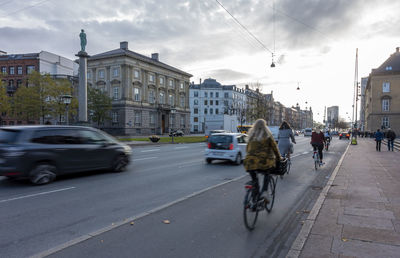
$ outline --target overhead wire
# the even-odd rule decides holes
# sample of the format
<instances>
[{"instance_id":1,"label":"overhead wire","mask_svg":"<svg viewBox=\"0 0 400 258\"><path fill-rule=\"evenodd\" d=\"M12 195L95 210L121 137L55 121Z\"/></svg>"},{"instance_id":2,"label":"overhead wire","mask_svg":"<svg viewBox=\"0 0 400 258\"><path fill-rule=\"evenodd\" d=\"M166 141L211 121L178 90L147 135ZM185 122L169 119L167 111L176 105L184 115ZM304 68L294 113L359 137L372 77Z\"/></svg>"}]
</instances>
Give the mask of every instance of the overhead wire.
<instances>
[{"instance_id":1,"label":"overhead wire","mask_svg":"<svg viewBox=\"0 0 400 258\"><path fill-rule=\"evenodd\" d=\"M7 17L14 14L28 9L33 8L37 6L46 2L50 1L52 0L45 0L40 2L39 2L35 4L25 7L22 8L12 12L8 13L7 15L1 16L0 17L1 18Z\"/></svg>"}]
</instances>

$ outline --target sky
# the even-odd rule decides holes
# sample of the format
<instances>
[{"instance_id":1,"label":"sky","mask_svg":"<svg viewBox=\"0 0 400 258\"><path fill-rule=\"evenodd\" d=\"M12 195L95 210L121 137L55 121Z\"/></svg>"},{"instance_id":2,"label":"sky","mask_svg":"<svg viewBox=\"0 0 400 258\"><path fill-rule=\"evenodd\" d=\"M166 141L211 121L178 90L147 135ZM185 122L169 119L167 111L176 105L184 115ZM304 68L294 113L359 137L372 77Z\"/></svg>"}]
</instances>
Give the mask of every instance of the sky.
<instances>
[{"instance_id":1,"label":"sky","mask_svg":"<svg viewBox=\"0 0 400 258\"><path fill-rule=\"evenodd\" d=\"M153 53L159 53L159 60L193 75L191 80L198 84L201 79L213 78L224 85L234 84L239 86L260 84L263 93L273 92L274 99L289 107L298 103L302 109L312 107L315 121L322 121L325 107L338 105L340 117L348 121L353 117L353 96L355 81L368 76L372 69L379 67L400 45L400 15L400 1L386 0L117 0L110 1L102 0L0 0L0 50L12 54L48 51L72 59L80 49L79 33L83 28L87 35L86 51L92 55L119 48L119 42L128 41L130 50L149 56ZM356 79L356 50L358 49L358 76ZM273 52L276 68L270 68Z\"/></svg>"}]
</instances>

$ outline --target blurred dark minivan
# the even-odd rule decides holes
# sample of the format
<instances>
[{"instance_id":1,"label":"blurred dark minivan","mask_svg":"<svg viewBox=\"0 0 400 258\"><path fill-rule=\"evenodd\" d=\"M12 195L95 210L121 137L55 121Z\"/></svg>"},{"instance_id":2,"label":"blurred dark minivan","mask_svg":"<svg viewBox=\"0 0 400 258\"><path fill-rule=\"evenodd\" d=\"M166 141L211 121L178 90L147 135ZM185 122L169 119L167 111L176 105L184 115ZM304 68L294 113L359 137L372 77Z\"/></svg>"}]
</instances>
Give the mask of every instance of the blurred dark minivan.
<instances>
[{"instance_id":1,"label":"blurred dark minivan","mask_svg":"<svg viewBox=\"0 0 400 258\"><path fill-rule=\"evenodd\" d=\"M111 136L95 128L79 126L49 126L39 125L37 126L22 126L0 127L0 176L5 176L9 178L28 178L34 184L45 184L51 182L59 175L77 172L89 171L101 169L109 169L116 172L123 171L130 162L131 148L128 146L119 142Z\"/></svg>"}]
</instances>

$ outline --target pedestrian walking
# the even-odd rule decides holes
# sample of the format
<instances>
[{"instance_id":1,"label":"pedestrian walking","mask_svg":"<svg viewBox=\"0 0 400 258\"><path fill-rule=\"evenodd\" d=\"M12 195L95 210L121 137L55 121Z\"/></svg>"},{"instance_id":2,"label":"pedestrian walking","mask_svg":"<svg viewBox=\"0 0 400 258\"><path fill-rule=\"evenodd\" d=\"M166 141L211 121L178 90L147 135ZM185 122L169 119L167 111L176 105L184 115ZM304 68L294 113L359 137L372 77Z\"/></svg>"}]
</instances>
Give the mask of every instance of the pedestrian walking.
<instances>
[{"instance_id":1,"label":"pedestrian walking","mask_svg":"<svg viewBox=\"0 0 400 258\"><path fill-rule=\"evenodd\" d=\"M394 139L395 141L396 136L395 132L390 128L389 128L387 133L386 136L388 143L387 142L388 147L388 151L393 151L394 143Z\"/></svg>"},{"instance_id":2,"label":"pedestrian walking","mask_svg":"<svg viewBox=\"0 0 400 258\"><path fill-rule=\"evenodd\" d=\"M383 134L380 130L381 129L377 129L377 131L374 136L375 136L376 146L376 151L379 151L380 153L381 149L381 142L383 138L384 135Z\"/></svg>"}]
</instances>

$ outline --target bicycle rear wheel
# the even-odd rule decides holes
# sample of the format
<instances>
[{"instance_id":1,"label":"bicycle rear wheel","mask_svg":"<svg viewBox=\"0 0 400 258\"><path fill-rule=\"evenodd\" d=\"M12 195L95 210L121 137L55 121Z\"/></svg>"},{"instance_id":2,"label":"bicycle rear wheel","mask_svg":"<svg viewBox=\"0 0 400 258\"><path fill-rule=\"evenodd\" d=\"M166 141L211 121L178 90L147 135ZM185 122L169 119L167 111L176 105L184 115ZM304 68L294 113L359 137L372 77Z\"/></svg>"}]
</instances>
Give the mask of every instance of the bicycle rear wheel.
<instances>
[{"instance_id":1,"label":"bicycle rear wheel","mask_svg":"<svg viewBox=\"0 0 400 258\"><path fill-rule=\"evenodd\" d=\"M258 200L258 195L255 201L253 199L253 193L252 189L248 189L246 195L245 194L244 207L243 215L244 217L244 223L246 228L251 231L255 228L256 220L257 222L258 214L259 210L257 206Z\"/></svg>"},{"instance_id":2,"label":"bicycle rear wheel","mask_svg":"<svg viewBox=\"0 0 400 258\"><path fill-rule=\"evenodd\" d=\"M289 158L287 162L287 167L286 174L290 174L289 173L291 166L291 161Z\"/></svg>"},{"instance_id":3,"label":"bicycle rear wheel","mask_svg":"<svg viewBox=\"0 0 400 258\"><path fill-rule=\"evenodd\" d=\"M265 175L269 177L268 178L264 187L264 191L266 192L267 202L265 205L265 207L268 213L270 213L272 209L274 204L275 194L276 181L275 180L271 175Z\"/></svg>"},{"instance_id":4,"label":"bicycle rear wheel","mask_svg":"<svg viewBox=\"0 0 400 258\"><path fill-rule=\"evenodd\" d=\"M314 160L315 170L317 170L318 169L319 163L318 159L316 159Z\"/></svg>"}]
</instances>

